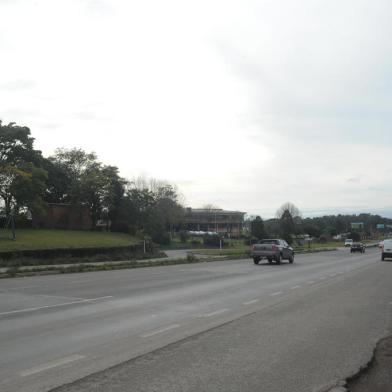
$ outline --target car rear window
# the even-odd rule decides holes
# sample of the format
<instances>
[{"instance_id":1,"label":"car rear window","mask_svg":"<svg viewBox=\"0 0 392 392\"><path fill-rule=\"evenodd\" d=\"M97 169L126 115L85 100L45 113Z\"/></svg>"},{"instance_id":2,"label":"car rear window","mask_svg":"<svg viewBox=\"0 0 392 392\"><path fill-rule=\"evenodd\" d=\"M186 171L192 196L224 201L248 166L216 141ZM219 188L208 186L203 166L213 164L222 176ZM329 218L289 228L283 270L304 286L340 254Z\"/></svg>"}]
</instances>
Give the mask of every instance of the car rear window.
<instances>
[{"instance_id":1,"label":"car rear window","mask_svg":"<svg viewBox=\"0 0 392 392\"><path fill-rule=\"evenodd\" d=\"M273 240L274 239L270 240L261 240L257 243L262 244L279 244L279 241L277 240Z\"/></svg>"}]
</instances>

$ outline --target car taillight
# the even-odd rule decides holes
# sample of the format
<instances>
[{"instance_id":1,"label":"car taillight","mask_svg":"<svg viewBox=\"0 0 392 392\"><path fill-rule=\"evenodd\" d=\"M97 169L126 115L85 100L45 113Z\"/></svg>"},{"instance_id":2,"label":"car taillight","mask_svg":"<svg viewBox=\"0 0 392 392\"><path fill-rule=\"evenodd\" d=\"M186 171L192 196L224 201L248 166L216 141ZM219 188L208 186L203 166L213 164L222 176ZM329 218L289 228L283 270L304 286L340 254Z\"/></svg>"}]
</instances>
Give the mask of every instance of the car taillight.
<instances>
[{"instance_id":1,"label":"car taillight","mask_svg":"<svg viewBox=\"0 0 392 392\"><path fill-rule=\"evenodd\" d=\"M255 245L252 245L251 248L252 250L256 250L254 249L256 248Z\"/></svg>"}]
</instances>

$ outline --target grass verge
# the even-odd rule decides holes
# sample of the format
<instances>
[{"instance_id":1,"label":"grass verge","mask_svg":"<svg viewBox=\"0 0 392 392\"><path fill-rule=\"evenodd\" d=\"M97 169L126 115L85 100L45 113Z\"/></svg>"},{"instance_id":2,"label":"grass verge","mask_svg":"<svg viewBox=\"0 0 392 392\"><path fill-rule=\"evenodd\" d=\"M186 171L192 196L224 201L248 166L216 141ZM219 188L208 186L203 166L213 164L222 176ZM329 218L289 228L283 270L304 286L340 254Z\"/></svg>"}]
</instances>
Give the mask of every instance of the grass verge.
<instances>
[{"instance_id":1,"label":"grass verge","mask_svg":"<svg viewBox=\"0 0 392 392\"><path fill-rule=\"evenodd\" d=\"M122 233L100 232L61 230L22 229L16 230L16 240L12 241L12 233L8 230L0 230L0 252L29 250L42 249L65 248L113 247L118 247L136 245L140 240L127 234Z\"/></svg>"}]
</instances>

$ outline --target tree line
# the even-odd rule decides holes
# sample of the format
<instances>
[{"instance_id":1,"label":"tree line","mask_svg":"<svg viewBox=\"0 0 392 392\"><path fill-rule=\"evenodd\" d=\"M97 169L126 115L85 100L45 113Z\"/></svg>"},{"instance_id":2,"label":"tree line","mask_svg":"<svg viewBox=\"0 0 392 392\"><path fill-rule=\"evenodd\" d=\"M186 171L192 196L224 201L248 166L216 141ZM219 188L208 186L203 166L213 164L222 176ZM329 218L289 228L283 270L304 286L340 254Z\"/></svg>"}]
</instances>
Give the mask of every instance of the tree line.
<instances>
[{"instance_id":1,"label":"tree line","mask_svg":"<svg viewBox=\"0 0 392 392\"><path fill-rule=\"evenodd\" d=\"M351 214L326 215L319 217L312 217L302 218L299 209L293 204L289 202L282 205L276 213L276 217L272 219L264 220L259 216L252 218L250 224L251 230L251 235L256 239L279 237L284 238L289 244L293 243L295 237L300 237L304 235L308 235L323 242L329 241L339 234L345 234L347 238L352 238L357 241L363 238L374 238L378 235L388 231L387 225L392 225L392 219L386 218L379 215L367 213L362 213L357 215ZM376 229L378 224L383 224L385 228L380 230ZM360 227L352 226L352 223L361 223Z\"/></svg>"},{"instance_id":2,"label":"tree line","mask_svg":"<svg viewBox=\"0 0 392 392\"><path fill-rule=\"evenodd\" d=\"M79 148L58 148L52 156L44 157L40 151L34 148L34 139L29 128L12 123L4 124L0 120L0 197L4 217L7 221L12 216L22 220L28 210L32 214L45 214L49 203L67 203L87 206L90 214L93 230L99 220L110 221L110 230L119 231L151 237L155 242L164 243L169 241L168 231L183 218L184 209L181 203L181 196L175 186L164 181L141 178L131 181L120 176L118 167L102 164L95 153L89 153Z\"/></svg>"}]
</instances>

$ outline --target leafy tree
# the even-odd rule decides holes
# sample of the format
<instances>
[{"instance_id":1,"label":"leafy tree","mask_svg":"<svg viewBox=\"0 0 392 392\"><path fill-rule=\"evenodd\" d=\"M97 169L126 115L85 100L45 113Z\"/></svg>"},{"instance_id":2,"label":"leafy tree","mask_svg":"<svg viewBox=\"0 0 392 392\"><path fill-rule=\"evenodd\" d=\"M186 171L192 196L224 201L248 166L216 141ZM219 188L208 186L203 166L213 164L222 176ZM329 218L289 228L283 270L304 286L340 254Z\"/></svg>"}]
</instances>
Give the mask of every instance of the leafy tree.
<instances>
[{"instance_id":1,"label":"leafy tree","mask_svg":"<svg viewBox=\"0 0 392 392\"><path fill-rule=\"evenodd\" d=\"M87 205L89 208L92 221L92 228L96 228L97 220L104 216L107 220L112 218L115 227L118 216L118 212L125 190L124 188L125 182L119 175L118 168L114 166L107 166L99 162L95 153L87 153L81 149L63 149L57 149L54 156L50 157L47 165L50 176L49 181L50 187L48 190L47 198L53 202L64 202Z\"/></svg>"},{"instance_id":2,"label":"leafy tree","mask_svg":"<svg viewBox=\"0 0 392 392\"><path fill-rule=\"evenodd\" d=\"M61 165L54 161L50 158L51 159L43 159L43 168L47 171L46 190L44 196L45 201L49 203L66 203L70 202L70 197L72 185L72 181L67 170L65 166Z\"/></svg>"},{"instance_id":3,"label":"leafy tree","mask_svg":"<svg viewBox=\"0 0 392 392\"><path fill-rule=\"evenodd\" d=\"M81 175L79 187L80 191L79 197L79 201L89 206L93 228L95 227L98 220L102 216L103 210L107 212L108 216L114 216L115 214L114 210L117 208L116 201L123 196L124 191L121 185L123 181L118 174L118 168L113 166L103 166L97 163L96 165L90 167Z\"/></svg>"},{"instance_id":4,"label":"leafy tree","mask_svg":"<svg viewBox=\"0 0 392 392\"><path fill-rule=\"evenodd\" d=\"M39 207L43 208L42 195L45 189L46 171L40 168L43 159L40 151L34 150L33 145L34 140L30 135L30 128L18 126L14 123L10 123L4 126L0 120L0 196L4 204L5 215L9 217L12 212L17 213L21 207L26 207L33 210Z\"/></svg>"},{"instance_id":5,"label":"leafy tree","mask_svg":"<svg viewBox=\"0 0 392 392\"><path fill-rule=\"evenodd\" d=\"M54 156L49 157L49 160L52 164L52 171L49 172L50 176L50 183L53 187L52 191L52 195L58 195L58 199L57 202L80 203L82 198L81 195L82 190L81 189L82 177L86 175L87 172L93 173L94 171L100 164L95 153L86 153L84 150L76 148L69 149L59 148L56 151ZM61 181L52 177L59 173L61 176Z\"/></svg>"},{"instance_id":6,"label":"leafy tree","mask_svg":"<svg viewBox=\"0 0 392 392\"><path fill-rule=\"evenodd\" d=\"M166 243L170 242L170 236L169 234L173 227L181 222L183 215L183 208L179 201L181 197L178 193L175 187L167 183L156 180L139 179L128 184L128 188L119 208L119 215L122 228L125 222L129 225L129 230L135 232L139 231L152 238L155 242L162 243Z\"/></svg>"},{"instance_id":7,"label":"leafy tree","mask_svg":"<svg viewBox=\"0 0 392 392\"><path fill-rule=\"evenodd\" d=\"M322 232L318 226L314 224L308 223L304 225L303 228L304 233L309 235L312 237L319 238L322 233Z\"/></svg>"},{"instance_id":8,"label":"leafy tree","mask_svg":"<svg viewBox=\"0 0 392 392\"><path fill-rule=\"evenodd\" d=\"M257 238L258 239L262 239L267 237L266 231L264 225L264 223L261 217L257 215L255 219L251 221L251 234L252 236Z\"/></svg>"}]
</instances>

